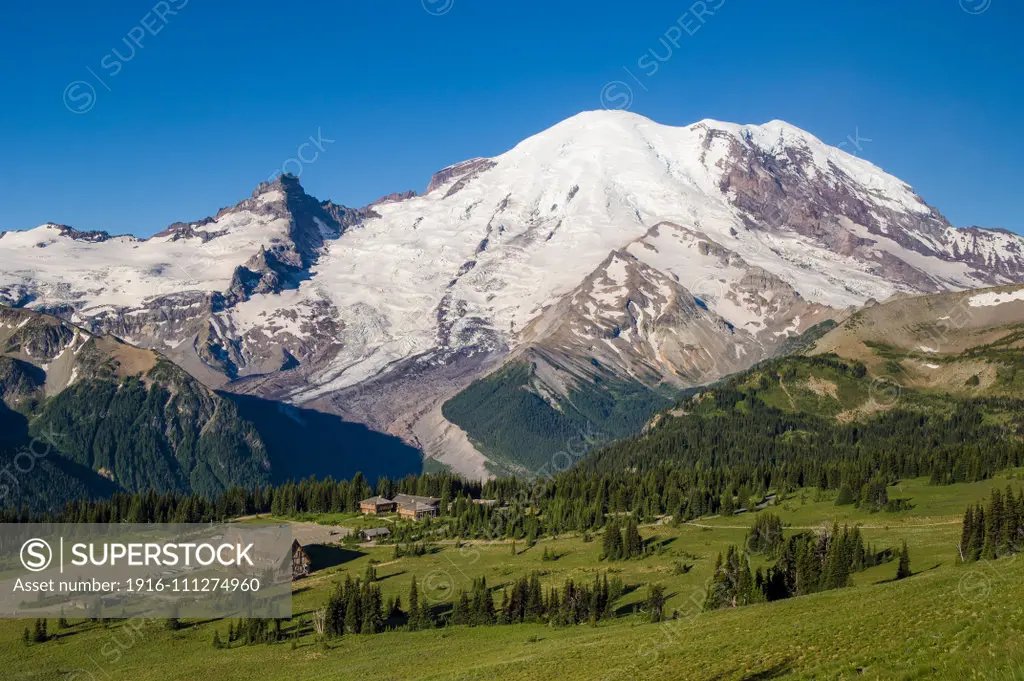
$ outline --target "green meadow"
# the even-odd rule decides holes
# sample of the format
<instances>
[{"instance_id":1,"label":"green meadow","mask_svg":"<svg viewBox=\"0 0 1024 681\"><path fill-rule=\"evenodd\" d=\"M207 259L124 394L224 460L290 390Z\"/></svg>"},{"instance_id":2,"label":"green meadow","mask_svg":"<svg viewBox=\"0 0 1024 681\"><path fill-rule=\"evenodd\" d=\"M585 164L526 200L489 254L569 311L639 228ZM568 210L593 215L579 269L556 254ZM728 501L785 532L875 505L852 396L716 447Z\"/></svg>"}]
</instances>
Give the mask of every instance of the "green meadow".
<instances>
[{"instance_id":1,"label":"green meadow","mask_svg":"<svg viewBox=\"0 0 1024 681\"><path fill-rule=\"evenodd\" d=\"M961 515L966 505L986 499L993 487L1020 486L1019 471L980 483L933 487L924 479L909 480L889 489L890 498L909 498L912 509L897 513L865 513L812 490L797 491L771 508L792 532L836 522L860 525L866 541L878 549L908 545L914 576L894 582L895 561L854 574L851 588L710 613L701 610L705 585L713 573L716 557L731 544L742 546L754 514L709 518L678 526L667 520L640 528L648 548L645 558L612 562L600 560L601 535L544 538L531 547L522 542L440 543L424 556L394 558L393 546L332 548L323 551L335 563L294 584L293 620L283 624L284 642L213 648L214 631L226 642L228 621L185 621L182 629L170 631L161 620L114 621L106 625L73 619L66 630L48 622L55 639L28 646L21 640L26 621L0 621L0 678L20 681L115 680L423 679L558 680L608 679L753 680L776 679L1024 679L1024 577L1014 558L963 565L956 561ZM499 604L501 586L536 570L545 588L561 585L568 579L590 583L598 573L621 578L627 593L615 603L616 619L562 629L540 624L477 627L453 626L415 632L400 630L322 640L313 632L312 615L340 579L361 576L372 563L385 599L398 596L405 603L413 576L437 613L445 611L460 590L469 590L474 578L485 576ZM668 621L651 625L640 611L652 583L666 587ZM753 555L754 566L770 562Z\"/></svg>"}]
</instances>

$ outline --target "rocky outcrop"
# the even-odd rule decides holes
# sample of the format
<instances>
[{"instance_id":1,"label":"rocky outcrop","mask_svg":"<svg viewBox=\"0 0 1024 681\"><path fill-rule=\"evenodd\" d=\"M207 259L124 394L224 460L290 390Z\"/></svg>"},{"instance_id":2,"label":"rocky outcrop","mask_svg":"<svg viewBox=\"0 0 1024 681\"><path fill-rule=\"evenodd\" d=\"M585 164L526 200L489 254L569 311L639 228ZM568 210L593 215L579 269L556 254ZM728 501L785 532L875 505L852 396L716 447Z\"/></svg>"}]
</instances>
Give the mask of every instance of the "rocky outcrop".
<instances>
[{"instance_id":1,"label":"rocky outcrop","mask_svg":"<svg viewBox=\"0 0 1024 681\"><path fill-rule=\"evenodd\" d=\"M426 195L447 184L454 183L446 192L446 197L455 194L474 178L494 166L493 159L477 158L455 164L435 173L427 187Z\"/></svg>"}]
</instances>

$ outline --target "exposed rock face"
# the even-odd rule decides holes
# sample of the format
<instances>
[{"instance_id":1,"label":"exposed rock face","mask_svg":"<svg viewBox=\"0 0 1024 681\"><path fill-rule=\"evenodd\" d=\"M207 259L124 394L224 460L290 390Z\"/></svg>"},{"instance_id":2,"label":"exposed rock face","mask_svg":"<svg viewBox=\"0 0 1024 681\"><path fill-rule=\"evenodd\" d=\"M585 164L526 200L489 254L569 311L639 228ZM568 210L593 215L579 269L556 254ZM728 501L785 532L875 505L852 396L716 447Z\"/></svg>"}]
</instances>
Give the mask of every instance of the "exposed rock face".
<instances>
[{"instance_id":1,"label":"exposed rock face","mask_svg":"<svg viewBox=\"0 0 1024 681\"><path fill-rule=\"evenodd\" d=\"M389 194L371 203L370 206L379 205L377 204L396 202L407 200L417 196L417 192L413 190L408 190L408 191Z\"/></svg>"},{"instance_id":2,"label":"exposed rock face","mask_svg":"<svg viewBox=\"0 0 1024 681\"><path fill-rule=\"evenodd\" d=\"M428 194L445 185L449 185L447 195L453 195L481 173L493 167L494 163L491 159L478 158L462 162L448 167L434 174L425 192Z\"/></svg>"},{"instance_id":3,"label":"exposed rock face","mask_svg":"<svg viewBox=\"0 0 1024 681\"><path fill-rule=\"evenodd\" d=\"M624 112L590 112L571 118L492 159L472 159L435 173L423 195L405 191L358 210L311 198L291 176L260 185L249 199L198 222L176 224L148 240L77 233L54 225L0 235L0 302L52 311L97 333L110 333L165 353L207 384L334 411L431 447L444 448L436 405L509 357L545 358L585 379L594 366L651 387L694 385L749 366L813 324L867 302L899 295L957 290L1024 281L1024 240L1008 232L954 228L901 180L782 121L751 127L708 120L676 129ZM564 379L551 378L548 390L565 390Z\"/></svg>"}]
</instances>

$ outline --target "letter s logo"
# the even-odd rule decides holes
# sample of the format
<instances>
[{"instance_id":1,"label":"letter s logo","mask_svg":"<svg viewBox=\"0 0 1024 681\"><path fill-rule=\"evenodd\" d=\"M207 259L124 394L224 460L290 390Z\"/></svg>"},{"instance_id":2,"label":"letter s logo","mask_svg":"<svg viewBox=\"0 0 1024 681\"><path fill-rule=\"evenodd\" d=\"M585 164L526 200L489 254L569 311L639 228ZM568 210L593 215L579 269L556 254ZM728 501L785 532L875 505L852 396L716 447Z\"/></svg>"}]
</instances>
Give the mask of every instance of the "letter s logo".
<instances>
[{"instance_id":1,"label":"letter s logo","mask_svg":"<svg viewBox=\"0 0 1024 681\"><path fill-rule=\"evenodd\" d=\"M20 554L22 564L28 571L37 572L47 569L52 561L52 550L49 544L44 540L36 538L27 541L23 544Z\"/></svg>"}]
</instances>

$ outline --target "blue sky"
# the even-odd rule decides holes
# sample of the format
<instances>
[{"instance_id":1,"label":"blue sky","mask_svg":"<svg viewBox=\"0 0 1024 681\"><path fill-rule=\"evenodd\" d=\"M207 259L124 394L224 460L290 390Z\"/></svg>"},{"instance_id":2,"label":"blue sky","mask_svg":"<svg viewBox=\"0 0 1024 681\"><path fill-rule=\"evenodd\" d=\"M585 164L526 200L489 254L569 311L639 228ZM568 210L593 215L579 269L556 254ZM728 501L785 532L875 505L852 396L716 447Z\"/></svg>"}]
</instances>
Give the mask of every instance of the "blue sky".
<instances>
[{"instance_id":1,"label":"blue sky","mask_svg":"<svg viewBox=\"0 0 1024 681\"><path fill-rule=\"evenodd\" d=\"M313 137L321 144L302 148L301 182L315 196L360 206L388 192L424 188L435 170L465 158L493 155L579 111L629 103L631 110L663 123L683 125L706 117L745 123L784 119L835 145L860 137L859 154L910 183L954 223L1024 230L1020 213L1024 63L1024 4L1017 0L791 0L782 4L753 0L660 1L344 0L290 2L253 0L110 0L106 2L10 3L0 32L5 104L0 112L0 230L32 227L47 221L147 236L175 221L202 218L245 197Z\"/></svg>"}]
</instances>

